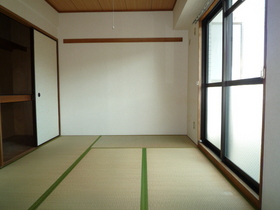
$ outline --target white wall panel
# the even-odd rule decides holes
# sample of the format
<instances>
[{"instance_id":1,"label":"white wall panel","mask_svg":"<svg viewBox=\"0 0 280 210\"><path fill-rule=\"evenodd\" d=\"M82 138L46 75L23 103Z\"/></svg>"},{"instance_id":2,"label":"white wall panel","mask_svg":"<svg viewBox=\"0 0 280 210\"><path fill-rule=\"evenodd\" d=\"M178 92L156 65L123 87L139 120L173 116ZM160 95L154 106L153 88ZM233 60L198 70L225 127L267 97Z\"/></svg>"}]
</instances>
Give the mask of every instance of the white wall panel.
<instances>
[{"instance_id":1,"label":"white wall panel","mask_svg":"<svg viewBox=\"0 0 280 210\"><path fill-rule=\"evenodd\" d=\"M266 66L267 70L266 77L265 122L264 149L264 154L263 161L264 165L263 170L262 209L265 210L279 209L280 203L279 197L280 193L280 184L279 180L280 174L280 151L279 153L280 143L279 139L280 133L279 125L280 123L280 106L279 87L280 75L279 70L280 62L279 58L280 50L279 40L280 28L275 26L280 25L280 15L279 11L280 5L280 0L267 0L267 53Z\"/></svg>"},{"instance_id":2,"label":"white wall panel","mask_svg":"<svg viewBox=\"0 0 280 210\"><path fill-rule=\"evenodd\" d=\"M188 111L188 116L187 131L188 135L196 144L199 139L198 130L198 129L200 121L198 116L199 98L199 87L197 83L199 80L199 73L200 75L199 68L199 31L198 24L194 25L192 25L192 26L189 30L189 44L188 65L188 107L187 105Z\"/></svg>"},{"instance_id":3,"label":"white wall panel","mask_svg":"<svg viewBox=\"0 0 280 210\"><path fill-rule=\"evenodd\" d=\"M112 17L110 13L96 14L61 14L59 35L60 41L60 77L61 99L61 122L63 135L87 135L92 134L97 135L130 134L186 134L187 126L187 46L188 40L186 31L173 31L172 26L172 12L157 12L147 13L117 13L115 17L115 27L113 31L111 23ZM63 44L62 40L66 38L117 38L145 37L183 37L184 41L176 43L109 43L87 44Z\"/></svg>"}]
</instances>

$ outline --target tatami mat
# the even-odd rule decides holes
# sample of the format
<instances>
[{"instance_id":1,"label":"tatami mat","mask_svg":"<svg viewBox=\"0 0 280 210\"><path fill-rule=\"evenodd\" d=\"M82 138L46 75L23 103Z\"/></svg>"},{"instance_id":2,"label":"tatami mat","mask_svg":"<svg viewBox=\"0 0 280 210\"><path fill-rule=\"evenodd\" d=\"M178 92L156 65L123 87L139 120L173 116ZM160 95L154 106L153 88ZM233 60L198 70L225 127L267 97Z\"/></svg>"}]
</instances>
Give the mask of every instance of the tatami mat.
<instances>
[{"instance_id":1,"label":"tatami mat","mask_svg":"<svg viewBox=\"0 0 280 210\"><path fill-rule=\"evenodd\" d=\"M104 147L109 148L116 148L114 147L123 148L132 148L130 147L137 148L183 148L196 147L196 145L186 136L135 136L131 135L131 136L127 135L129 136L102 136L98 142L94 145L93 144L93 148L100 148Z\"/></svg>"},{"instance_id":2,"label":"tatami mat","mask_svg":"<svg viewBox=\"0 0 280 210\"><path fill-rule=\"evenodd\" d=\"M99 137L97 136L73 136L69 137L59 137L48 143L13 163L5 167L0 170L0 209L14 210L19 209L27 209L47 190L76 159Z\"/></svg>"},{"instance_id":3,"label":"tatami mat","mask_svg":"<svg viewBox=\"0 0 280 210\"><path fill-rule=\"evenodd\" d=\"M211 209L215 210L234 209L239 210L244 209L253 209L247 202L225 178L220 173L201 153L197 148L189 148L187 149L147 149L147 160L148 182L148 199L149 210L169 210L173 209L180 210L190 209L197 210L202 209L207 210Z\"/></svg>"},{"instance_id":4,"label":"tatami mat","mask_svg":"<svg viewBox=\"0 0 280 210\"><path fill-rule=\"evenodd\" d=\"M5 167L0 170L0 209L8 210L27 209L31 207L48 210L53 209L73 209L128 210L139 209L144 206L143 210L173 210L188 209L192 210L243 209L253 209L250 205L195 146L186 136L104 136L100 138L96 136L66 136L55 139L15 162Z\"/></svg>"},{"instance_id":5,"label":"tatami mat","mask_svg":"<svg viewBox=\"0 0 280 210\"><path fill-rule=\"evenodd\" d=\"M141 158L142 156L141 149L92 149L75 168L40 206L39 209L66 209L64 210L75 209L114 210L131 210L140 208L141 170Z\"/></svg>"}]
</instances>

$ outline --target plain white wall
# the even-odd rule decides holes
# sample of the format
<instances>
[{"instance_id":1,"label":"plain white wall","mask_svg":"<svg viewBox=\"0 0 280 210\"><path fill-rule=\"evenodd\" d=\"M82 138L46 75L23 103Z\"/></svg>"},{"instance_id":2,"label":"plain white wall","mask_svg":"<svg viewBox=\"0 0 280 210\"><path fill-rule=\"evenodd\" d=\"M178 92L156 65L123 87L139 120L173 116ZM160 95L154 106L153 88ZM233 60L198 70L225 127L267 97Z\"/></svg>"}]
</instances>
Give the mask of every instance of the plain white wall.
<instances>
[{"instance_id":1,"label":"plain white wall","mask_svg":"<svg viewBox=\"0 0 280 210\"><path fill-rule=\"evenodd\" d=\"M114 14L115 29L112 29L113 13L76 13L60 15L59 28L60 77L61 121L62 135L83 135L150 134L187 134L187 100L188 34L186 30L178 31L173 31L173 12L119 12ZM70 38L130 38L132 37L183 37L183 42L173 43L112 43L82 44L62 44L63 39Z\"/></svg>"},{"instance_id":2,"label":"plain white wall","mask_svg":"<svg viewBox=\"0 0 280 210\"><path fill-rule=\"evenodd\" d=\"M47 32L55 37L57 37L58 21L58 14L46 1L42 0L0 0L0 5L1 5L33 24Z\"/></svg>"},{"instance_id":3,"label":"plain white wall","mask_svg":"<svg viewBox=\"0 0 280 210\"><path fill-rule=\"evenodd\" d=\"M200 122L198 119L198 109L199 95L198 97L199 91L199 87L197 83L199 80L199 29L198 24L193 24L189 29L189 52L188 57L189 55L188 61L189 59L188 66L188 104L187 108L188 108L187 112L188 114L187 129L187 133L190 138L196 143L197 143L199 139L198 134L198 123Z\"/></svg>"},{"instance_id":4,"label":"plain white wall","mask_svg":"<svg viewBox=\"0 0 280 210\"><path fill-rule=\"evenodd\" d=\"M267 48L266 71L267 69L266 78L266 87L265 110L265 124L264 147L264 157L263 161L264 165L263 171L262 208L264 210L275 210L280 208L280 183L279 179L280 175L280 151L279 153L280 145L280 131L279 127L280 123L280 115L279 117L280 109L279 84L280 78L280 59L279 61L280 49L279 38L280 30L279 26L280 22L280 15L279 11L280 5L280 0L267 0Z\"/></svg>"}]
</instances>

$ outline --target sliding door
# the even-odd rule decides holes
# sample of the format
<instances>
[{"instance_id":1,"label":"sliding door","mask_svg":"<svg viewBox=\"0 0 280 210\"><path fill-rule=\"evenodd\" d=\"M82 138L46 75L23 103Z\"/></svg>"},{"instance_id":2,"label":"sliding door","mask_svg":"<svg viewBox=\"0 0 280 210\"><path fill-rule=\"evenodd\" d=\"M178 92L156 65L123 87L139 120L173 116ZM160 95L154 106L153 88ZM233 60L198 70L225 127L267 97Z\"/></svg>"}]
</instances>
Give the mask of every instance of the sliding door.
<instances>
[{"instance_id":1,"label":"sliding door","mask_svg":"<svg viewBox=\"0 0 280 210\"><path fill-rule=\"evenodd\" d=\"M205 109L207 110L205 113L205 134L204 138L206 144L212 148L218 155L220 155L221 141L221 122L222 100L222 78L223 40L223 11L219 6L211 16L207 24L205 33L209 34L207 35L205 42L205 56L206 62L204 75L205 99Z\"/></svg>"},{"instance_id":2,"label":"sliding door","mask_svg":"<svg viewBox=\"0 0 280 210\"><path fill-rule=\"evenodd\" d=\"M265 0L253 1L255 0L240 0L236 1L226 0L220 2L216 7L203 22L204 69L203 78L203 116L202 120L203 124L202 137L203 143L215 152L227 166L228 166L255 191L258 192L260 179L261 146L262 132L263 102L264 64L264 34Z\"/></svg>"},{"instance_id":3,"label":"sliding door","mask_svg":"<svg viewBox=\"0 0 280 210\"><path fill-rule=\"evenodd\" d=\"M34 31L34 61L35 75L36 109L37 131L37 144L39 145L59 135L59 129L58 106L58 94L57 71L57 42L54 40L35 30Z\"/></svg>"}]
</instances>

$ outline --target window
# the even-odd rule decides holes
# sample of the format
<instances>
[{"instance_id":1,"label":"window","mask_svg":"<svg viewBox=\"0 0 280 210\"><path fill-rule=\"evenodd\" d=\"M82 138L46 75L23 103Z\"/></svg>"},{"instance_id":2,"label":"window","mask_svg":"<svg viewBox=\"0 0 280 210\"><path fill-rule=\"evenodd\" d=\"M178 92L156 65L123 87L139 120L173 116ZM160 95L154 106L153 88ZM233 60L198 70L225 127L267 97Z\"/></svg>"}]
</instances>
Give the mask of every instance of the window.
<instances>
[{"instance_id":1,"label":"window","mask_svg":"<svg viewBox=\"0 0 280 210\"><path fill-rule=\"evenodd\" d=\"M262 133L263 99L263 85L264 79L263 75L264 63L264 34L265 0L225 0L219 2L216 6L207 16L202 22L203 30L203 46L202 101L202 131L201 136L203 143L219 156L224 163L229 167L255 191L259 192L261 151Z\"/></svg>"}]
</instances>

